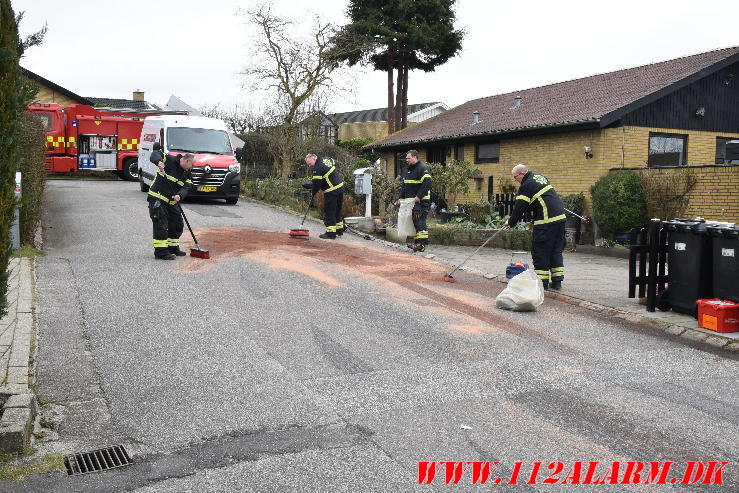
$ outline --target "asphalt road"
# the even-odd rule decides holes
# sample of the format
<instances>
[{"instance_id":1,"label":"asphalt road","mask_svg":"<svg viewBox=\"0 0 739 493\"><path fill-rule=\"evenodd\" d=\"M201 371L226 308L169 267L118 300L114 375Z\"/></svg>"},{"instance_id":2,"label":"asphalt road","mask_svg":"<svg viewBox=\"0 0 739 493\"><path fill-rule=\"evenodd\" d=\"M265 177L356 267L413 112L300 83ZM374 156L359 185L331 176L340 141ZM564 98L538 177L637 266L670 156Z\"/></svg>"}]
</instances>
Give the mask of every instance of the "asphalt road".
<instances>
[{"instance_id":1,"label":"asphalt road","mask_svg":"<svg viewBox=\"0 0 739 493\"><path fill-rule=\"evenodd\" d=\"M548 299L537 313L505 313L492 307L502 284L461 273L456 284L438 282L443 266L351 236L330 243L315 238L322 228L311 222L312 240L288 240L285 231L299 223L299 218L245 200L232 207L219 202L186 203L186 212L215 256L210 260L183 258L171 263L154 260L145 198L136 184L112 181L48 181L44 257L38 262L39 319L38 390L46 423L53 423L59 436L41 445L40 453L79 452L122 443L134 460L133 466L78 478L58 473L34 476L21 484L0 482L2 491L133 491L137 492L230 491L478 491L498 485L471 485L469 470L457 485L445 485L443 468L431 485L418 486L418 461L500 461L490 476L508 478L521 461L519 484L497 486L510 491L570 491L572 485L542 484L551 462L563 461L562 480L575 462L673 461L673 476L680 476L687 461L731 461L723 470L725 492L739 490L739 395L736 391L737 358L726 353L691 346L681 339ZM608 486L609 491L671 491L681 486ZM536 462L542 462L537 484L525 485Z\"/></svg>"}]
</instances>

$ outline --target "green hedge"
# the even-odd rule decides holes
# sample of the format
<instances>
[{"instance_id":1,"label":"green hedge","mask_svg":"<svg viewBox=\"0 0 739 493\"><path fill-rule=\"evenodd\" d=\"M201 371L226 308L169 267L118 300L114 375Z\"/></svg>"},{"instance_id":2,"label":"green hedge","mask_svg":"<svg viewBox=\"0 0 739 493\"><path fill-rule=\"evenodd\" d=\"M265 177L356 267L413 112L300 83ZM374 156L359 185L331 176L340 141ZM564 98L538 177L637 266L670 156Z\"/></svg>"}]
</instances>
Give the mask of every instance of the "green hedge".
<instances>
[{"instance_id":1,"label":"green hedge","mask_svg":"<svg viewBox=\"0 0 739 493\"><path fill-rule=\"evenodd\" d=\"M42 208L42 202L45 186L44 152L45 138L44 125L38 117L29 112L25 112L21 127L19 146L21 150L21 158L18 169L22 174L22 200L20 212L21 242L23 246L34 246L34 236L40 220Z\"/></svg>"},{"instance_id":2,"label":"green hedge","mask_svg":"<svg viewBox=\"0 0 739 493\"><path fill-rule=\"evenodd\" d=\"M24 102L18 64L22 49L18 35L15 15L9 0L0 0L0 96L0 156L0 235L0 317L5 314L8 276L7 269L10 256L10 227L13 221L15 202L14 196L15 180L19 154L18 147L18 138L20 117Z\"/></svg>"}]
</instances>

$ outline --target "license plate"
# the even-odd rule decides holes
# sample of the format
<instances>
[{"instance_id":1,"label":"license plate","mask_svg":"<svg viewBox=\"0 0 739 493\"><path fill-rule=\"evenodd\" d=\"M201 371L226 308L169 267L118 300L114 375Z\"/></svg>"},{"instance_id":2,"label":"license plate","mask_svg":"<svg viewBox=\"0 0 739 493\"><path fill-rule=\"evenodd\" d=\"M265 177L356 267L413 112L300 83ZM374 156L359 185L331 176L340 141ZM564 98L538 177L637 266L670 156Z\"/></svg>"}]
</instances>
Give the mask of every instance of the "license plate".
<instances>
[{"instance_id":1,"label":"license plate","mask_svg":"<svg viewBox=\"0 0 739 493\"><path fill-rule=\"evenodd\" d=\"M217 191L217 187L213 186L199 186L198 189L198 191L205 192L213 192Z\"/></svg>"}]
</instances>

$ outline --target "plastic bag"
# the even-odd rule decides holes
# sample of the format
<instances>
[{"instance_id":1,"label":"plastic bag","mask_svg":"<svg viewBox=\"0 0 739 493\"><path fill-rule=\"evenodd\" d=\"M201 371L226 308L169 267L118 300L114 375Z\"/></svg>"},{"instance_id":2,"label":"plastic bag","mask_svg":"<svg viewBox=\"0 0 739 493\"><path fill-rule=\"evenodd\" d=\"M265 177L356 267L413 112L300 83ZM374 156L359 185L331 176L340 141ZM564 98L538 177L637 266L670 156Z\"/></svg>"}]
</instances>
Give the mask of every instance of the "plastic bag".
<instances>
[{"instance_id":1,"label":"plastic bag","mask_svg":"<svg viewBox=\"0 0 739 493\"><path fill-rule=\"evenodd\" d=\"M405 199L400 199L400 205L398 213L398 221L397 226L399 239L405 240L408 236L415 237L416 233L412 218L412 211L415 204L415 198L407 198Z\"/></svg>"},{"instance_id":2,"label":"plastic bag","mask_svg":"<svg viewBox=\"0 0 739 493\"><path fill-rule=\"evenodd\" d=\"M527 269L509 280L507 287L496 297L496 307L503 309L515 311L534 311L544 302L544 290L542 282L532 269Z\"/></svg>"}]
</instances>

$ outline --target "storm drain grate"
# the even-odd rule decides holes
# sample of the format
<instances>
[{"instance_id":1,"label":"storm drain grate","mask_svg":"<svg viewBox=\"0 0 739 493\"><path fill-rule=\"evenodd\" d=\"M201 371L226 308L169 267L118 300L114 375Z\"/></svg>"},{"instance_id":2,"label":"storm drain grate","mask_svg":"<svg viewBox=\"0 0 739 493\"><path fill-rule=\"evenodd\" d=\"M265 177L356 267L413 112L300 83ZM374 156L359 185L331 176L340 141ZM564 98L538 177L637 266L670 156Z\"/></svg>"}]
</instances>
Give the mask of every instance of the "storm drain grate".
<instances>
[{"instance_id":1,"label":"storm drain grate","mask_svg":"<svg viewBox=\"0 0 739 493\"><path fill-rule=\"evenodd\" d=\"M132 461L123 446L117 445L112 447L95 450L90 452L78 453L65 456L64 461L68 475L80 475L112 469L130 465Z\"/></svg>"}]
</instances>

